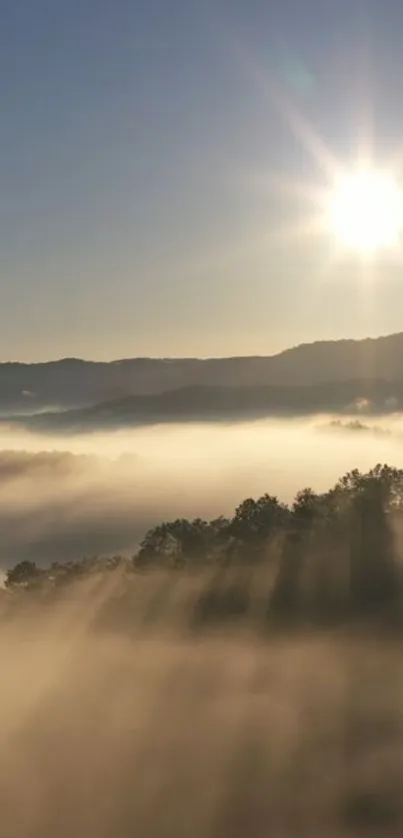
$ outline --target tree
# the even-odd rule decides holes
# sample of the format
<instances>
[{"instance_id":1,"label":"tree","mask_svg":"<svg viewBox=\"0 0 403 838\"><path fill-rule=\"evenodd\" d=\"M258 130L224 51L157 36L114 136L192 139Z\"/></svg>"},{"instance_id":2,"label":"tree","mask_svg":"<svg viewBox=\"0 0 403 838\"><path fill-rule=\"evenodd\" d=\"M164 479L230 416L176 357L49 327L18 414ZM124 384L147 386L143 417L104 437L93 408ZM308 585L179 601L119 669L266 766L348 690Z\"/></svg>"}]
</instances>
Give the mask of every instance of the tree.
<instances>
[{"instance_id":1,"label":"tree","mask_svg":"<svg viewBox=\"0 0 403 838\"><path fill-rule=\"evenodd\" d=\"M278 497L265 494L256 500L249 498L242 502L237 508L229 528L229 534L233 537L232 553L243 560L259 559L263 557L270 542L279 532L285 529L289 519L289 511L287 506L279 502Z\"/></svg>"},{"instance_id":2,"label":"tree","mask_svg":"<svg viewBox=\"0 0 403 838\"><path fill-rule=\"evenodd\" d=\"M40 572L36 566L35 562L24 560L13 567L6 572L5 586L8 588L18 587L19 588L27 588L36 583L40 575Z\"/></svg>"},{"instance_id":3,"label":"tree","mask_svg":"<svg viewBox=\"0 0 403 838\"><path fill-rule=\"evenodd\" d=\"M390 487L387 486L383 475L368 476L353 501L351 521L351 599L355 609L369 611L382 610L392 604L396 598L398 580L394 538L388 515L387 503L390 498Z\"/></svg>"},{"instance_id":4,"label":"tree","mask_svg":"<svg viewBox=\"0 0 403 838\"><path fill-rule=\"evenodd\" d=\"M222 539L228 522L221 518L210 523L200 519L189 520L185 519L179 519L156 526L147 532L141 544L135 559L135 564L140 567L155 563L176 568L185 564L195 565L209 558L216 539Z\"/></svg>"}]
</instances>

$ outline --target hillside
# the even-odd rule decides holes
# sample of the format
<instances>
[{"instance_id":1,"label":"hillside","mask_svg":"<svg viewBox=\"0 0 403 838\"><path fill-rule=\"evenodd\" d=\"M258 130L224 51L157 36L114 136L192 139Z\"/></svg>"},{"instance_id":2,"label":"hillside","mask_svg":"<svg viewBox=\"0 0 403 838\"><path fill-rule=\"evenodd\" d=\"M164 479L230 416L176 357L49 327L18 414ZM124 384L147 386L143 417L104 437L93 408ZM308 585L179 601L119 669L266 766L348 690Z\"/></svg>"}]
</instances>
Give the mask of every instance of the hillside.
<instances>
[{"instance_id":1,"label":"hillside","mask_svg":"<svg viewBox=\"0 0 403 838\"><path fill-rule=\"evenodd\" d=\"M35 364L7 363L0 364L0 410L5 411L33 413L47 408L77 408L138 395L149 396L190 387L217 387L232 388L281 386L293 387L303 385L307 386L352 380L372 380L403 381L403 332L391 336L358 341L348 340L321 342L301 345L272 356L205 359L186 358L176 359L137 358L110 362L96 362L74 359Z\"/></svg>"},{"instance_id":2,"label":"hillside","mask_svg":"<svg viewBox=\"0 0 403 838\"><path fill-rule=\"evenodd\" d=\"M403 382L388 382L382 379L374 380L361 379L305 386L227 387L192 386L159 394L131 396L123 399L109 401L86 408L40 413L27 416L15 416L13 420L34 431L79 432L88 430L127 427L138 425L190 421L236 421L276 416L303 416L322 412L351 414L364 412L383 414L403 410Z\"/></svg>"}]
</instances>

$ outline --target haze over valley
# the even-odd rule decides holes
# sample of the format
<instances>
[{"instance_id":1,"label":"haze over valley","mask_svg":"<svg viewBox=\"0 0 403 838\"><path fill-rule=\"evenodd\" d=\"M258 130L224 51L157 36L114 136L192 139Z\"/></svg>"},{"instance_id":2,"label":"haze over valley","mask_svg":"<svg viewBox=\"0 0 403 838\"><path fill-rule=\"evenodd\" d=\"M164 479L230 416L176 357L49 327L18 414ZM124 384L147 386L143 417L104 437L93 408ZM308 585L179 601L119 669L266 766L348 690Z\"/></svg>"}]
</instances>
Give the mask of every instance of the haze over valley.
<instances>
[{"instance_id":1,"label":"haze over valley","mask_svg":"<svg viewBox=\"0 0 403 838\"><path fill-rule=\"evenodd\" d=\"M118 553L132 555L147 529L161 520L186 517L228 515L243 498L270 492L289 502L300 488L307 486L324 492L344 473L355 467L366 470L379 461L403 465L403 421L399 413L399 353L402 335L375 341L330 344L328 361L320 344L292 350L301 381L327 375L324 386L330 394L339 391L336 377L347 371L334 361L347 352L361 358L370 346L372 359L387 356L397 378L384 379L384 401L376 406L371 401L371 378L350 384L349 400L338 413L317 412L315 403L308 399L305 411L289 406L283 418L269 398L258 419L254 410L243 412L223 400L215 411L205 413L206 384L185 389L178 420L175 412L167 418L155 412L149 416L136 412L136 396L110 403L108 411L96 404L77 411L63 411L61 405L78 396L83 381L70 376L63 396L63 377L54 380L60 402L58 412L37 414L34 418L5 412L0 427L0 559L3 566L27 558L43 563L88 555ZM30 384L45 375L42 365L16 369L13 387ZM214 362L230 370L228 380L220 372L222 384L211 388L225 393L232 367L239 365L246 381L245 365L259 363L250 359ZM161 374L168 362L157 362L161 387L167 387L170 374ZM146 393L156 387L154 378L143 373L142 386ZM312 373L311 358L320 359L321 372ZM296 385L291 392L310 391L310 386ZM163 391L163 396L173 398L178 391ZM188 363L197 368L197 362L171 362L174 366ZM271 363L271 358L258 361L263 366ZM92 368L90 364L85 379L90 381ZM29 377L20 382L22 372ZM127 401L133 408L127 413Z\"/></svg>"}]
</instances>

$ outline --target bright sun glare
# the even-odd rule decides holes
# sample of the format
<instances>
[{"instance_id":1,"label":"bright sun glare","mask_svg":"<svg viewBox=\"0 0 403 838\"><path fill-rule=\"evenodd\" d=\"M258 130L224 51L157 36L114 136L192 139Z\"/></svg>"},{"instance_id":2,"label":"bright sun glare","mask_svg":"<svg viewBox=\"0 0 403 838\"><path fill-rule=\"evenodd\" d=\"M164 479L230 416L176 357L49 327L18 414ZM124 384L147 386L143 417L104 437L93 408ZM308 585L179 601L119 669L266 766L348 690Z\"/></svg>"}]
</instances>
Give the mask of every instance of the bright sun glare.
<instances>
[{"instance_id":1,"label":"bright sun glare","mask_svg":"<svg viewBox=\"0 0 403 838\"><path fill-rule=\"evenodd\" d=\"M370 169L357 171L346 176L338 182L330 195L328 210L328 222L331 230L341 244L362 254L372 254L381 249L392 247L398 243L399 236L403 228L403 194L392 176Z\"/></svg>"}]
</instances>

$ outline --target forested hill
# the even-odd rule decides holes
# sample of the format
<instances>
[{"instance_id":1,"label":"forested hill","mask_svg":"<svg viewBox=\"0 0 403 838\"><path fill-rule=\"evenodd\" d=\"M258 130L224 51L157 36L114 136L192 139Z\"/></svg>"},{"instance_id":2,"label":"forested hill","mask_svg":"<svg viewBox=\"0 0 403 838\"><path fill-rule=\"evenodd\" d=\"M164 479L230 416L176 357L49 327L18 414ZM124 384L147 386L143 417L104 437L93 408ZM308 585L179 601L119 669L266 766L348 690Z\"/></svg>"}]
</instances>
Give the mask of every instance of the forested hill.
<instances>
[{"instance_id":1,"label":"forested hill","mask_svg":"<svg viewBox=\"0 0 403 838\"><path fill-rule=\"evenodd\" d=\"M93 362L73 358L37 364L7 363L0 364L0 407L2 411L34 412L47 408L77 408L138 395L151 395L192 387L222 387L231 388L281 386L287 387L306 386L355 380L384 380L390 382L403 381L403 333L375 339L327 341L301 345L272 356L260 357L239 357L208 359L186 358L173 359L137 358L108 362Z\"/></svg>"},{"instance_id":2,"label":"forested hill","mask_svg":"<svg viewBox=\"0 0 403 838\"><path fill-rule=\"evenodd\" d=\"M393 382L361 379L307 386L266 386L234 387L194 386L152 395L137 395L110 401L84 408L39 413L27 416L13 416L13 421L28 429L43 432L53 431L57 432L76 433L99 429L110 429L171 422L220 421L234 422L274 417L295 417L327 413L343 415L386 414L403 410L403 382Z\"/></svg>"}]
</instances>

